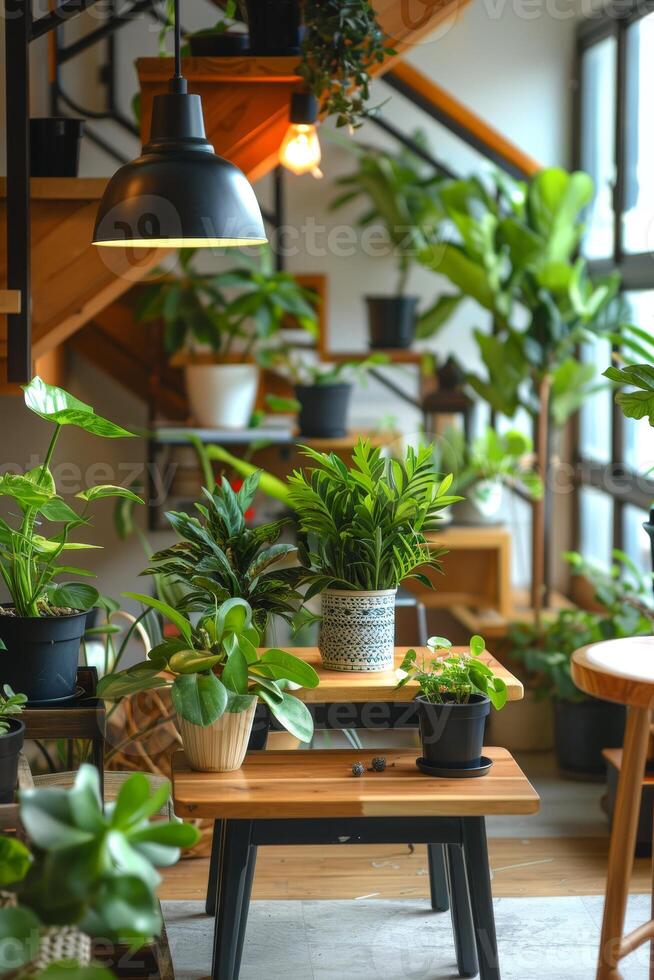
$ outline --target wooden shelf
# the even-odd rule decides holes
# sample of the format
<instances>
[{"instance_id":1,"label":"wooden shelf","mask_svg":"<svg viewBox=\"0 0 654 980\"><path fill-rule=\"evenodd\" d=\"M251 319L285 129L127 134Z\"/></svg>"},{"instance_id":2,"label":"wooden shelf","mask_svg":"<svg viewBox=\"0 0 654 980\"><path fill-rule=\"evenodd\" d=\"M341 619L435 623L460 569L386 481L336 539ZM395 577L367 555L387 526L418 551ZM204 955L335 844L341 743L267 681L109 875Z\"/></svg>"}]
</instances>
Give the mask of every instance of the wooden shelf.
<instances>
[{"instance_id":1,"label":"wooden shelf","mask_svg":"<svg viewBox=\"0 0 654 980\"><path fill-rule=\"evenodd\" d=\"M488 639L500 639L506 636L510 624L516 622L529 624L535 622L535 613L530 604L528 590L518 589L510 592L510 606L508 615L501 615L496 609L484 607L478 604L455 603L451 611L459 621L473 633L479 633ZM574 608L574 603L560 593L553 593L551 605L541 612L541 617L545 620L565 608Z\"/></svg>"},{"instance_id":2,"label":"wooden shelf","mask_svg":"<svg viewBox=\"0 0 654 980\"><path fill-rule=\"evenodd\" d=\"M323 351L322 356L323 361L337 363L362 361L374 354L382 354L388 358L389 363L398 364L413 364L420 365L424 359L431 352L400 348L384 349L373 348L361 351Z\"/></svg>"}]
</instances>

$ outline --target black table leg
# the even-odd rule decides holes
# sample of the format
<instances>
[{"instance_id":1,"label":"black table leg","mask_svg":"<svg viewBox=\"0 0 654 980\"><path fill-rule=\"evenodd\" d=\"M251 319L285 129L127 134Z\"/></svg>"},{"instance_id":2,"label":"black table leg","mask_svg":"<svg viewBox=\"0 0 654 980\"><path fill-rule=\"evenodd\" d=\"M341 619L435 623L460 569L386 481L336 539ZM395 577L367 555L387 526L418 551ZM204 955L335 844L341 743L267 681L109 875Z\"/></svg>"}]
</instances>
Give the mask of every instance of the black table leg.
<instances>
[{"instance_id":1,"label":"black table leg","mask_svg":"<svg viewBox=\"0 0 654 980\"><path fill-rule=\"evenodd\" d=\"M214 822L210 860L207 892L206 896L205 909L207 915L211 916L215 915L220 857L220 844L222 833L223 821L219 820L215 820Z\"/></svg>"},{"instance_id":2,"label":"black table leg","mask_svg":"<svg viewBox=\"0 0 654 980\"><path fill-rule=\"evenodd\" d=\"M216 820L214 824L209 870L208 883L205 905L205 911L207 915L215 915L216 903L216 894L220 856L220 845L222 829L222 821ZM255 722L248 746L248 750L261 750L266 748L270 724L270 718L265 706L258 706Z\"/></svg>"},{"instance_id":3,"label":"black table leg","mask_svg":"<svg viewBox=\"0 0 654 980\"><path fill-rule=\"evenodd\" d=\"M458 970L461 977L472 978L478 974L478 963L474 928L473 924L464 859L461 847L451 844L445 846L447 862L447 873L450 891L452 925Z\"/></svg>"},{"instance_id":4,"label":"black table leg","mask_svg":"<svg viewBox=\"0 0 654 980\"><path fill-rule=\"evenodd\" d=\"M430 883L431 905L432 909L437 912L447 912L450 906L449 902L448 885L446 876L444 846L439 844L427 844L427 851Z\"/></svg>"},{"instance_id":5,"label":"black table leg","mask_svg":"<svg viewBox=\"0 0 654 980\"><path fill-rule=\"evenodd\" d=\"M216 914L215 919L212 969L211 980L237 980L237 963L240 935L240 924L243 918L243 903L246 886L251 845L252 822L245 820L228 820L224 822L220 854L220 863Z\"/></svg>"},{"instance_id":6,"label":"black table leg","mask_svg":"<svg viewBox=\"0 0 654 980\"><path fill-rule=\"evenodd\" d=\"M237 980L240 970L242 957L253 882L255 872L257 852L256 844L250 846L246 876L244 885L239 926L237 949L234 974L234 980Z\"/></svg>"},{"instance_id":7,"label":"black table leg","mask_svg":"<svg viewBox=\"0 0 654 980\"><path fill-rule=\"evenodd\" d=\"M104 737L100 737L92 740L91 746L92 750L92 759L93 765L97 768L99 775L101 797L104 801L104 750L105 744Z\"/></svg>"},{"instance_id":8,"label":"black table leg","mask_svg":"<svg viewBox=\"0 0 654 980\"><path fill-rule=\"evenodd\" d=\"M500 980L500 974L494 918L492 895L484 817L466 817L461 820L464 859L471 903L481 980Z\"/></svg>"}]
</instances>

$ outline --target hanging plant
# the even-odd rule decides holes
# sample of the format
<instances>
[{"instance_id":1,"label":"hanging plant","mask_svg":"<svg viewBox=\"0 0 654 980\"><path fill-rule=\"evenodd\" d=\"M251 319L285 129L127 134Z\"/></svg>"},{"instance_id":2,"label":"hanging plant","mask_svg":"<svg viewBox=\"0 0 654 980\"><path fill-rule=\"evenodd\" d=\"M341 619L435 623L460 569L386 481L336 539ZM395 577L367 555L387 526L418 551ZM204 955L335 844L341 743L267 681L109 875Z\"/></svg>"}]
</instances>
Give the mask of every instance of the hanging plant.
<instances>
[{"instance_id":1,"label":"hanging plant","mask_svg":"<svg viewBox=\"0 0 654 980\"><path fill-rule=\"evenodd\" d=\"M366 105L370 97L371 68L396 52L386 44L386 38L377 21L375 13L368 0L305 0L303 12L305 31L301 49L302 58L298 70L307 87L319 101L322 116L335 116L337 126L359 127L369 110Z\"/></svg>"}]
</instances>

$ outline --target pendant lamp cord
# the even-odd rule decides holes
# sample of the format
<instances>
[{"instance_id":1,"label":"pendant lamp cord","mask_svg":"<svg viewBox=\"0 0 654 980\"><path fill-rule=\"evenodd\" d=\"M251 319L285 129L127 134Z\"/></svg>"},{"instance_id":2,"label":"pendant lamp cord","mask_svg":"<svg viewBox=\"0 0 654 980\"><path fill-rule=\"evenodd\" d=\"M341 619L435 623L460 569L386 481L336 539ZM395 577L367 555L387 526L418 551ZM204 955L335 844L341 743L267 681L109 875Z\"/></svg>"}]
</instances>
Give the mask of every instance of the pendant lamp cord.
<instances>
[{"instance_id":1,"label":"pendant lamp cord","mask_svg":"<svg viewBox=\"0 0 654 980\"><path fill-rule=\"evenodd\" d=\"M171 81L171 90L178 93L186 93L187 89L186 81L182 75L181 50L181 28L180 5L180 0L174 0L174 62L175 66L173 79Z\"/></svg>"}]
</instances>

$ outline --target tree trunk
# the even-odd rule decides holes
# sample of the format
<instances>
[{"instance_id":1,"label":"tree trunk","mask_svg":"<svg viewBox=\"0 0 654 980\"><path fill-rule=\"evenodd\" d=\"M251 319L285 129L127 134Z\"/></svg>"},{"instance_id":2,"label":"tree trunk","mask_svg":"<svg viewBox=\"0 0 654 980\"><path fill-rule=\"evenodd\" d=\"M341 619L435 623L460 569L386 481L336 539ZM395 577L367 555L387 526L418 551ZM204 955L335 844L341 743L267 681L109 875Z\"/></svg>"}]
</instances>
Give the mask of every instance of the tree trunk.
<instances>
[{"instance_id":1,"label":"tree trunk","mask_svg":"<svg viewBox=\"0 0 654 980\"><path fill-rule=\"evenodd\" d=\"M543 498L533 504L532 539L532 567L531 604L538 623L544 603L548 605L550 588L549 575L549 555L552 506L552 493L549 479L551 460L551 430L550 407L551 378L548 374L540 382L538 391L539 411L536 423L535 441L536 467L543 483Z\"/></svg>"}]
</instances>

